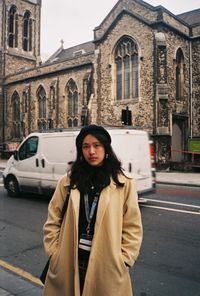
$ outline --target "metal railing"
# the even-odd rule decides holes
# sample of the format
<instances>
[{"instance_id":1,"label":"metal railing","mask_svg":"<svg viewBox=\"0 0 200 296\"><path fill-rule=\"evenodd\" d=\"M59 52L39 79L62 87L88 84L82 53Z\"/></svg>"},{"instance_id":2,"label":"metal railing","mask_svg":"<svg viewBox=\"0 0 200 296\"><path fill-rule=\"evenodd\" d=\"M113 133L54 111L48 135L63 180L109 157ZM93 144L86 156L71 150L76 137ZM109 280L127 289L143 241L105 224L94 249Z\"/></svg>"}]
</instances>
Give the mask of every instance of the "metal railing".
<instances>
[{"instance_id":1,"label":"metal railing","mask_svg":"<svg viewBox=\"0 0 200 296\"><path fill-rule=\"evenodd\" d=\"M198 163L200 166L200 152L188 151L181 150L171 149L171 161L173 161L172 157L173 153L175 153L182 156L183 157L185 157L185 155L189 156L187 160L188 161L189 161L193 164Z\"/></svg>"}]
</instances>

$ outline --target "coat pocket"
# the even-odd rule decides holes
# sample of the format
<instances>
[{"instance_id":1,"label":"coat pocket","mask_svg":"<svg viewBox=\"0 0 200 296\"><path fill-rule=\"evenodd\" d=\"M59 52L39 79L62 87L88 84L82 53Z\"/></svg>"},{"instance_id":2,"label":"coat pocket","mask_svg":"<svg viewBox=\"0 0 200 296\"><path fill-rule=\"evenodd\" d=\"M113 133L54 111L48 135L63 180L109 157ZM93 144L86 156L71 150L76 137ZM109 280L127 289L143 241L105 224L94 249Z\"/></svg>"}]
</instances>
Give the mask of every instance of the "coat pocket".
<instances>
[{"instance_id":1,"label":"coat pocket","mask_svg":"<svg viewBox=\"0 0 200 296\"><path fill-rule=\"evenodd\" d=\"M129 268L125 263L122 253L120 254L121 256L120 257L120 261L123 269L127 271L129 270Z\"/></svg>"},{"instance_id":2,"label":"coat pocket","mask_svg":"<svg viewBox=\"0 0 200 296\"><path fill-rule=\"evenodd\" d=\"M59 255L60 253L58 248L52 255L50 259L50 263L49 268L51 272L55 274L58 269Z\"/></svg>"}]
</instances>

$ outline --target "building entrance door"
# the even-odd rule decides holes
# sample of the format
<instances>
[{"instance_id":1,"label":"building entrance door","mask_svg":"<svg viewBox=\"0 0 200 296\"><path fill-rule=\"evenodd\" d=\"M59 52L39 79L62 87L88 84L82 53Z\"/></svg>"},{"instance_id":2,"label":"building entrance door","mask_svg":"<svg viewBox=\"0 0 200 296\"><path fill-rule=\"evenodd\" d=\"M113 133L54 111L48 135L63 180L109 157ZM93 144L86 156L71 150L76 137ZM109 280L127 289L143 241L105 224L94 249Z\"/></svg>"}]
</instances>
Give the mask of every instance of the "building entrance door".
<instances>
[{"instance_id":1,"label":"building entrance door","mask_svg":"<svg viewBox=\"0 0 200 296\"><path fill-rule=\"evenodd\" d=\"M185 156L183 152L184 151L186 135L186 122L185 118L180 118L182 119L177 118L173 118L172 131L171 153L171 161L178 162L179 162L183 161Z\"/></svg>"}]
</instances>

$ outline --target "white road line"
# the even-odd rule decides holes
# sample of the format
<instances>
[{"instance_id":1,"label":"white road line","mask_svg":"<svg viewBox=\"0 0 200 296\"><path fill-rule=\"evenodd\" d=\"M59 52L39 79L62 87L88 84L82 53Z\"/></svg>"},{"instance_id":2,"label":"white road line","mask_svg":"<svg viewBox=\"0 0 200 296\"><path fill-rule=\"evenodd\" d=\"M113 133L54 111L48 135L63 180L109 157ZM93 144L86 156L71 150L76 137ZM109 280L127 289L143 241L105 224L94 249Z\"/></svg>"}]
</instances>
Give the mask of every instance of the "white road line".
<instances>
[{"instance_id":1,"label":"white road line","mask_svg":"<svg viewBox=\"0 0 200 296\"><path fill-rule=\"evenodd\" d=\"M156 206L147 205L141 204L142 207L152 208L164 210L169 211L184 213L196 215L200 215L200 212L195 212L183 210L174 209L172 208L168 208Z\"/></svg>"},{"instance_id":2,"label":"white road line","mask_svg":"<svg viewBox=\"0 0 200 296\"><path fill-rule=\"evenodd\" d=\"M185 204L181 203L177 203L168 201L164 201L152 199L146 199L146 201L151 201L159 203L163 203L168 204L177 205L187 207L200 209L200 206Z\"/></svg>"}]
</instances>

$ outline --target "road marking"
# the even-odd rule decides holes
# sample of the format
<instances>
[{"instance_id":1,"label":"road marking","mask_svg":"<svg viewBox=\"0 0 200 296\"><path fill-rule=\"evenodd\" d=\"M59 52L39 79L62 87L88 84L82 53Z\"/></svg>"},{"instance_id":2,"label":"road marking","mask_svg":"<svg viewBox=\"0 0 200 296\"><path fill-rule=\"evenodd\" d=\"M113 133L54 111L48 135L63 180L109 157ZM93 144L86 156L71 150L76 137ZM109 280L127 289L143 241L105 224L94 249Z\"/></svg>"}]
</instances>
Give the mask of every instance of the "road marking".
<instances>
[{"instance_id":1,"label":"road marking","mask_svg":"<svg viewBox=\"0 0 200 296\"><path fill-rule=\"evenodd\" d=\"M0 260L0 266L1 266L26 279L27 280L28 280L40 286L44 286L43 285L40 280L41 279L39 279L35 277L31 274L17 267L13 266L10 264L2 260Z\"/></svg>"},{"instance_id":2,"label":"road marking","mask_svg":"<svg viewBox=\"0 0 200 296\"><path fill-rule=\"evenodd\" d=\"M195 208L196 208L200 209L200 206L185 204L181 203L177 203L168 201L164 201L152 199L146 199L146 201L151 201L159 203L163 203L167 204L178 205L186 207Z\"/></svg>"},{"instance_id":3,"label":"road marking","mask_svg":"<svg viewBox=\"0 0 200 296\"><path fill-rule=\"evenodd\" d=\"M176 212L185 213L197 215L200 215L200 212L195 212L183 210L174 209L172 208L168 208L156 206L147 205L141 204L142 207L152 208L164 210L168 211L172 211Z\"/></svg>"}]
</instances>

